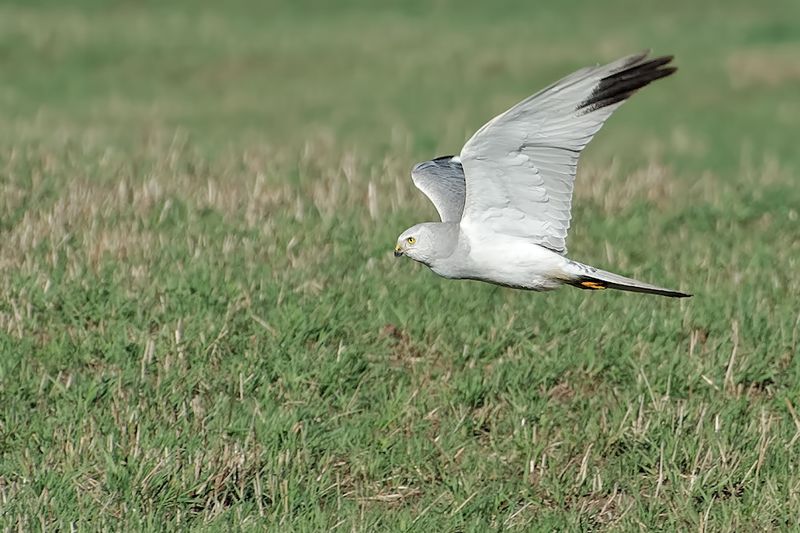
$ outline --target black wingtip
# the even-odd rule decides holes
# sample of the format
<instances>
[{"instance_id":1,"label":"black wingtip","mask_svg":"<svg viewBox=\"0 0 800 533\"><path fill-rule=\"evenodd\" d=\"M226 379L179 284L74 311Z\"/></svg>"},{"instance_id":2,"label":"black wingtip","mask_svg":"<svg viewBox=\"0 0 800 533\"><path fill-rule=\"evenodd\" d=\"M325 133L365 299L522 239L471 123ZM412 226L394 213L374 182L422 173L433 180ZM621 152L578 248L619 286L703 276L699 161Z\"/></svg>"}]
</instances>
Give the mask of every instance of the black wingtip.
<instances>
[{"instance_id":1,"label":"black wingtip","mask_svg":"<svg viewBox=\"0 0 800 533\"><path fill-rule=\"evenodd\" d=\"M691 294L668 290L657 292L654 291L650 293L673 298L677 298L681 299L684 298L690 298L694 296Z\"/></svg>"},{"instance_id":2,"label":"black wingtip","mask_svg":"<svg viewBox=\"0 0 800 533\"><path fill-rule=\"evenodd\" d=\"M620 69L601 79L590 96L578 106L577 110L582 110L587 113L624 101L638 90L654 81L669 76L678 70L673 66L667 66L673 59L672 55L656 57L648 60L646 54L640 54L635 56Z\"/></svg>"}]
</instances>

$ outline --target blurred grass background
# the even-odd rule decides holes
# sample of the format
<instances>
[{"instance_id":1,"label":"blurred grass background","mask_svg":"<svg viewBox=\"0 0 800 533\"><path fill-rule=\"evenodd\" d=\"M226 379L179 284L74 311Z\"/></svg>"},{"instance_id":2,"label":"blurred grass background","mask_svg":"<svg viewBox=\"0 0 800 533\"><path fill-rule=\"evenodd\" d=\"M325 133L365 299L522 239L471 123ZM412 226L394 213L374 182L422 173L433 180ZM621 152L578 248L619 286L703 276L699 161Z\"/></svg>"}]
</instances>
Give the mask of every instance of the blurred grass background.
<instances>
[{"instance_id":1,"label":"blurred grass background","mask_svg":"<svg viewBox=\"0 0 800 533\"><path fill-rule=\"evenodd\" d=\"M284 530L691 529L709 530L790 529L800 526L798 491L798 256L800 252L797 132L800 109L800 4L794 1L633 3L427 2L83 1L0 3L0 482L1 524L7 529L92 529L267 528ZM567 290L536 294L443 279L390 253L397 233L435 214L408 178L412 163L459 150L465 138L492 116L572 70L648 48L676 56L679 73L648 88L619 110L587 150L578 174L569 251L578 260L697 294L689 301Z\"/></svg>"}]
</instances>

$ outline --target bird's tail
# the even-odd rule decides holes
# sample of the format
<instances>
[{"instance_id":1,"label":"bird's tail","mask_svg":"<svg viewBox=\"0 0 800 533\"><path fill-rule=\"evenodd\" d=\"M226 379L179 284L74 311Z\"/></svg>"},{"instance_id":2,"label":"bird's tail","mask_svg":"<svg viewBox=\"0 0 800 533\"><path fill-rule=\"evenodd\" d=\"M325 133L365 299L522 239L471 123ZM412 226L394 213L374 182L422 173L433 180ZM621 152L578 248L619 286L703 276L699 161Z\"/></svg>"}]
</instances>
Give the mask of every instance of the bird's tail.
<instances>
[{"instance_id":1,"label":"bird's tail","mask_svg":"<svg viewBox=\"0 0 800 533\"><path fill-rule=\"evenodd\" d=\"M690 294L659 287L579 263L572 261L569 265L572 276L566 283L582 289L591 290L614 289L626 291L660 295L670 297L682 298L692 296Z\"/></svg>"}]
</instances>

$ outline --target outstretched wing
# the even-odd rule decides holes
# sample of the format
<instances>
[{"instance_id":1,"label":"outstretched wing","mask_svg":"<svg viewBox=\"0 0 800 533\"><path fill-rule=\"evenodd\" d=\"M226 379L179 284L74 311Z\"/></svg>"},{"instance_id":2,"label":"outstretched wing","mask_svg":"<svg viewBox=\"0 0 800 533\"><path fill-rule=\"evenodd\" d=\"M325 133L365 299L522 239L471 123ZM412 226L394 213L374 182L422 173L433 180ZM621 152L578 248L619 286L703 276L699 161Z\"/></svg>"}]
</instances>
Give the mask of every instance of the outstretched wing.
<instances>
[{"instance_id":1,"label":"outstretched wing","mask_svg":"<svg viewBox=\"0 0 800 533\"><path fill-rule=\"evenodd\" d=\"M525 238L560 253L566 253L566 238L571 216L571 201L577 164L581 152L615 109L636 91L653 81L671 74L677 69L667 66L672 56L648 59L646 53L623 58L610 64L581 69L521 102L484 125L463 147L460 157L466 176L467 187L463 223L487 226L496 232Z\"/></svg>"},{"instance_id":2,"label":"outstretched wing","mask_svg":"<svg viewBox=\"0 0 800 533\"><path fill-rule=\"evenodd\" d=\"M458 157L450 155L441 157L415 165L412 170L412 179L416 187L424 193L432 202L440 215L442 222L460 222L465 202L465 181L463 169Z\"/></svg>"}]
</instances>

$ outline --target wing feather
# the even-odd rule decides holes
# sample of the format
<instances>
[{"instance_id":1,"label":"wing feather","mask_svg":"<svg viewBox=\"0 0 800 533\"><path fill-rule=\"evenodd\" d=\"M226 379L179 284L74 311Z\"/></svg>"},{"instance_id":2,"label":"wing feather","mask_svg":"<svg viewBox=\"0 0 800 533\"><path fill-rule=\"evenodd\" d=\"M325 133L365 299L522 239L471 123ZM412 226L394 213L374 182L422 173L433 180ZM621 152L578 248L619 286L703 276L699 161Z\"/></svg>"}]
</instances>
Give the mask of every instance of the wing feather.
<instances>
[{"instance_id":1,"label":"wing feather","mask_svg":"<svg viewBox=\"0 0 800 533\"><path fill-rule=\"evenodd\" d=\"M582 151L616 108L639 89L656 80L671 74L677 69L668 66L671 56L648 59L647 52L623 58L603 66L588 67L577 71L523 101L490 121L477 131L461 150L460 159L466 178L466 193L462 223L488 224L494 232L524 237L560 253L566 253L566 238L570 223L573 186L579 157Z\"/></svg>"},{"instance_id":2,"label":"wing feather","mask_svg":"<svg viewBox=\"0 0 800 533\"><path fill-rule=\"evenodd\" d=\"M458 158L451 155L441 157L415 165L412 171L412 179L416 187L425 194L434 205L440 216L442 222L460 222L462 215L466 193L466 188L463 168Z\"/></svg>"}]
</instances>

